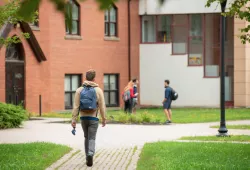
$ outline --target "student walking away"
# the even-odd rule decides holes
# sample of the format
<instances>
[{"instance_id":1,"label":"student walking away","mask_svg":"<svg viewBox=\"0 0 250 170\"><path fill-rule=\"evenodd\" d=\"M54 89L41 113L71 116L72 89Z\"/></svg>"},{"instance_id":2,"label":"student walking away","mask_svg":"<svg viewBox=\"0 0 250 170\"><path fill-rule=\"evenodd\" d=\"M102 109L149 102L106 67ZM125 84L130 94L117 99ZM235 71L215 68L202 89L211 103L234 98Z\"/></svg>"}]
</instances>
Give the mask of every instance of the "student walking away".
<instances>
[{"instance_id":1,"label":"student walking away","mask_svg":"<svg viewBox=\"0 0 250 170\"><path fill-rule=\"evenodd\" d=\"M131 80L125 88L124 87L123 97L124 105L124 109L125 113L130 112L128 113L132 113L132 104L133 104L132 102L133 98L137 96L139 94L134 94L133 86L133 82Z\"/></svg>"},{"instance_id":2,"label":"student walking away","mask_svg":"<svg viewBox=\"0 0 250 170\"><path fill-rule=\"evenodd\" d=\"M162 103L163 103L164 112L168 120L167 119L166 123L172 123L172 115L171 106L172 100L176 100L178 98L178 94L169 86L170 82L169 80L165 80L165 93L164 95L165 97Z\"/></svg>"},{"instance_id":3,"label":"student walking away","mask_svg":"<svg viewBox=\"0 0 250 170\"><path fill-rule=\"evenodd\" d=\"M140 82L136 79L133 79L133 86L134 94L137 94L133 99L133 105L132 103L133 113L136 113L136 107L138 103L138 96L139 92L138 94L138 89L137 87L139 83Z\"/></svg>"},{"instance_id":4,"label":"student walking away","mask_svg":"<svg viewBox=\"0 0 250 170\"><path fill-rule=\"evenodd\" d=\"M72 127L75 128L76 126L76 121L79 114L80 112L80 116L81 124L84 134L85 140L85 146L86 162L87 166L91 167L93 164L93 157L95 153L95 145L96 135L99 123L98 112L99 109L102 120L102 124L103 128L106 124L106 121L105 104L103 92L95 82L95 80L96 72L93 70L89 70L86 74L86 79L81 87L77 89L75 94L74 105L72 113Z\"/></svg>"}]
</instances>

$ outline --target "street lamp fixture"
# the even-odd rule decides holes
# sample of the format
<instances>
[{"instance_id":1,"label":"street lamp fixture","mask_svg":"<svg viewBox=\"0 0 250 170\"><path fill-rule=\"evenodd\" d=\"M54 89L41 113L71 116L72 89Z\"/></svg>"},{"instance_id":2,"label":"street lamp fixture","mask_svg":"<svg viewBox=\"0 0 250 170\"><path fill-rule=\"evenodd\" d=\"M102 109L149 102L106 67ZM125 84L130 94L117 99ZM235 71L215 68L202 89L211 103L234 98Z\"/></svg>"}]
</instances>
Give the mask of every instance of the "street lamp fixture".
<instances>
[{"instance_id":1,"label":"street lamp fixture","mask_svg":"<svg viewBox=\"0 0 250 170\"><path fill-rule=\"evenodd\" d=\"M219 132L217 136L219 137L223 137L228 136L228 131L226 127L225 112L225 58L224 60L225 56L225 21L226 17L223 15L221 15L221 58L220 56L221 61L221 65L220 85L221 85L220 88L221 93L220 96L220 102L221 108L220 106L221 111L221 114L220 127L218 131ZM221 7L222 14L223 12L224 14L226 8L227 0L225 0L220 3Z\"/></svg>"}]
</instances>

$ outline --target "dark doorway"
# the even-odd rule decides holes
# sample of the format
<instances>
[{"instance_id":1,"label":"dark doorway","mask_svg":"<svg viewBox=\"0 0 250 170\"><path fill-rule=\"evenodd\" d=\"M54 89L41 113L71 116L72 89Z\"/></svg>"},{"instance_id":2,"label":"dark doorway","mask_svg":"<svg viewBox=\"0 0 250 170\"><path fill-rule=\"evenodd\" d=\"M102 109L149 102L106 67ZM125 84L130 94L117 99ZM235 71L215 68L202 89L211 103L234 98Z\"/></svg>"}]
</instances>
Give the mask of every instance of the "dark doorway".
<instances>
[{"instance_id":1,"label":"dark doorway","mask_svg":"<svg viewBox=\"0 0 250 170\"><path fill-rule=\"evenodd\" d=\"M8 103L18 105L22 105L24 106L25 97L24 96L24 82L25 78L24 69L24 52L23 47L21 43L17 43L19 44L12 44L7 46L5 60L5 70L6 76L5 80L6 84L5 88L6 90L6 103Z\"/></svg>"}]
</instances>

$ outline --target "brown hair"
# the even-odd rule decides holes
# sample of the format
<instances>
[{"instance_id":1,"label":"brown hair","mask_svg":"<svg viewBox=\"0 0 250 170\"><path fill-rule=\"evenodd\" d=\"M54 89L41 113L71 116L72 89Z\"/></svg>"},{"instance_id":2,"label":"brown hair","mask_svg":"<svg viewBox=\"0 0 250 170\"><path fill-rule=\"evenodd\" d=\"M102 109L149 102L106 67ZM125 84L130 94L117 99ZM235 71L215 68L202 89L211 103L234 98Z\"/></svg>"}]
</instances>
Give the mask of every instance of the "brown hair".
<instances>
[{"instance_id":1,"label":"brown hair","mask_svg":"<svg viewBox=\"0 0 250 170\"><path fill-rule=\"evenodd\" d=\"M130 90L133 86L133 82L131 80L126 87L125 86L124 91L126 91Z\"/></svg>"},{"instance_id":2,"label":"brown hair","mask_svg":"<svg viewBox=\"0 0 250 170\"><path fill-rule=\"evenodd\" d=\"M86 80L89 81L93 81L96 75L96 74L95 70L91 69L92 70L88 70L86 73Z\"/></svg>"}]
</instances>

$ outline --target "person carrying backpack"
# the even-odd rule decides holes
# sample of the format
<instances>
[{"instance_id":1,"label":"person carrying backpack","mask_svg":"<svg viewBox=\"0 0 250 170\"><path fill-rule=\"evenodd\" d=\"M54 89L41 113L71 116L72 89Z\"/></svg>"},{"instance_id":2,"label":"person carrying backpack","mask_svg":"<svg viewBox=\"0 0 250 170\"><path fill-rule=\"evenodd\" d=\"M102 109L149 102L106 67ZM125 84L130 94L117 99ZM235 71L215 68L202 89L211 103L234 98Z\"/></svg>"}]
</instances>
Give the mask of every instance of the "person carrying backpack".
<instances>
[{"instance_id":1,"label":"person carrying backpack","mask_svg":"<svg viewBox=\"0 0 250 170\"><path fill-rule=\"evenodd\" d=\"M133 102L133 98L134 98L139 94L134 94L133 86L133 82L131 80L126 87L125 86L123 94L122 97L123 95L124 107L124 111L126 114L129 110L129 113L132 113Z\"/></svg>"},{"instance_id":2,"label":"person carrying backpack","mask_svg":"<svg viewBox=\"0 0 250 170\"><path fill-rule=\"evenodd\" d=\"M165 90L164 97L165 95L164 99L162 103L163 103L164 112L168 120L167 119L166 124L171 123L172 115L171 106L172 100L176 100L178 98L178 94L169 86L170 82L169 80L165 80Z\"/></svg>"},{"instance_id":3,"label":"person carrying backpack","mask_svg":"<svg viewBox=\"0 0 250 170\"><path fill-rule=\"evenodd\" d=\"M137 96L133 98L133 99L132 103L133 101L132 107L133 113L136 114L136 106L138 103L138 87L137 87L139 83L139 80L135 78L133 80L133 88L134 94L137 94Z\"/></svg>"},{"instance_id":4,"label":"person carrying backpack","mask_svg":"<svg viewBox=\"0 0 250 170\"><path fill-rule=\"evenodd\" d=\"M95 143L96 135L99 123L98 112L99 109L102 120L102 126L104 127L106 124L106 116L105 109L106 111L104 96L103 92L95 82L95 80L96 72L93 70L89 70L86 74L86 81L84 81L83 85L77 89L75 94L74 103L72 114L72 126L75 130L76 125L76 121L78 117L78 116L80 112L80 116L81 124L84 134L85 140L85 146L86 162L87 166L91 167L93 164L93 157L95 153Z\"/></svg>"}]
</instances>

